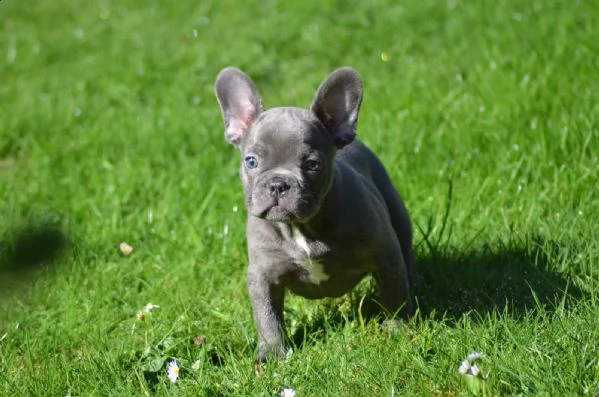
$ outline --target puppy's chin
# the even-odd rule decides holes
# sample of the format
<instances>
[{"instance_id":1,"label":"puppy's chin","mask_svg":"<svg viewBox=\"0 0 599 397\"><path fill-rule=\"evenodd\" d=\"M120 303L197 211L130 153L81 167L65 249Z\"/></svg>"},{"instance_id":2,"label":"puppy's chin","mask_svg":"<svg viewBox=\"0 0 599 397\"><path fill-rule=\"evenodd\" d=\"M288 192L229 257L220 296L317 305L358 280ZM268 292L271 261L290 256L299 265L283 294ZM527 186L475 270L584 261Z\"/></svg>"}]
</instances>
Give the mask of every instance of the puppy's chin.
<instances>
[{"instance_id":1,"label":"puppy's chin","mask_svg":"<svg viewBox=\"0 0 599 397\"><path fill-rule=\"evenodd\" d=\"M290 223L303 223L308 221L314 214L316 209L314 206L298 208L289 209L287 206L280 204L274 204L262 209L256 210L256 208L252 208L250 212L253 216L273 222Z\"/></svg>"},{"instance_id":2,"label":"puppy's chin","mask_svg":"<svg viewBox=\"0 0 599 397\"><path fill-rule=\"evenodd\" d=\"M275 205L266 211L263 216L263 219L274 222L291 223L297 220L297 218L295 214L279 205Z\"/></svg>"}]
</instances>

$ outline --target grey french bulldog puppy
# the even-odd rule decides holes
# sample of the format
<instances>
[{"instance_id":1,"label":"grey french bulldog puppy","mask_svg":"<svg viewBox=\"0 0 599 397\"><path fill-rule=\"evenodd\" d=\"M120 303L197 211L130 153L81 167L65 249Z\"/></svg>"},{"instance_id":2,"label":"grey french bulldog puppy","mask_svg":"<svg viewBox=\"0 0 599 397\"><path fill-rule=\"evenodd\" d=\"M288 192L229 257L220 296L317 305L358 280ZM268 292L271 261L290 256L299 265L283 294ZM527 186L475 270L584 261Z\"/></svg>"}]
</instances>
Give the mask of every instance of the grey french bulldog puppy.
<instances>
[{"instance_id":1,"label":"grey french bulldog puppy","mask_svg":"<svg viewBox=\"0 0 599 397\"><path fill-rule=\"evenodd\" d=\"M260 95L251 79L237 68L229 67L222 70L216 80L215 92L224 118L226 139L241 151L241 173L248 213L247 236L249 256L248 283L259 347L258 357L260 361L285 355L283 310L285 289L309 299L340 296L351 290L366 274L373 274L380 291L380 302L388 315L406 319L412 312L410 281L414 264L411 221L405 206L381 162L365 145L356 139L356 128L363 92L361 78L352 68L337 69L321 84L309 109L290 107L264 108Z\"/></svg>"}]
</instances>

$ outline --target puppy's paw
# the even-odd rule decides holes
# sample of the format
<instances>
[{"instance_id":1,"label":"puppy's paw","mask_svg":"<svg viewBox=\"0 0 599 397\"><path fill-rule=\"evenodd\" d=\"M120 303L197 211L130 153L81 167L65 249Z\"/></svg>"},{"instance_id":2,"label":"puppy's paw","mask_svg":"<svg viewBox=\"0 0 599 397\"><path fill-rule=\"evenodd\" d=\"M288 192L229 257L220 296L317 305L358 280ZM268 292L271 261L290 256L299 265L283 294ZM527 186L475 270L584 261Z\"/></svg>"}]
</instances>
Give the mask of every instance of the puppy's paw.
<instances>
[{"instance_id":1,"label":"puppy's paw","mask_svg":"<svg viewBox=\"0 0 599 397\"><path fill-rule=\"evenodd\" d=\"M269 361L273 361L285 359L287 358L287 353L284 348L283 344L278 344L273 346L266 345L260 346L257 359L258 363L265 363Z\"/></svg>"}]
</instances>

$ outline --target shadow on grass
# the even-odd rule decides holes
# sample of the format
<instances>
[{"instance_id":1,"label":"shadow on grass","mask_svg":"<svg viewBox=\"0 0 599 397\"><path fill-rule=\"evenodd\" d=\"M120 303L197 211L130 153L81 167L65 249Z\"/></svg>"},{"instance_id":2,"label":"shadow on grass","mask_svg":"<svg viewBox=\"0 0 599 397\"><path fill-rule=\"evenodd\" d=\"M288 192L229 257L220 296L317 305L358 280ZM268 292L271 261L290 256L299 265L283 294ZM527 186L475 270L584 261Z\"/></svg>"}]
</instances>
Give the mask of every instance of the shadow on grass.
<instances>
[{"instance_id":1,"label":"shadow on grass","mask_svg":"<svg viewBox=\"0 0 599 397\"><path fill-rule=\"evenodd\" d=\"M417 304L421 317L443 319L450 322L456 320L466 313L475 312L481 315L493 312L508 313L512 318L519 319L526 311L542 306L549 311L562 304L566 307L584 296L584 292L569 282L566 277L556 271L562 264L575 262L578 252L576 248L545 239L537 234L519 238L514 237L509 241L494 241L485 243L479 248L464 252L449 246L427 248L418 257L420 276L415 292ZM309 339L321 339L325 337L327 326L341 326L346 320L340 313L335 313L335 307L331 305L332 313L321 314L299 328L290 338L293 344L300 348ZM375 285L372 281L365 294L353 300L349 320L368 321L383 317Z\"/></svg>"},{"instance_id":2,"label":"shadow on grass","mask_svg":"<svg viewBox=\"0 0 599 397\"><path fill-rule=\"evenodd\" d=\"M0 243L0 297L14 291L28 282L41 270L55 264L60 256L64 253L68 246L68 241L67 237L60 227L49 223L31 223L25 227L6 232Z\"/></svg>"},{"instance_id":3,"label":"shadow on grass","mask_svg":"<svg viewBox=\"0 0 599 397\"><path fill-rule=\"evenodd\" d=\"M509 241L494 241L483 244L481 248L468 252L462 252L450 247L428 253L419 259L422 276L416 294L421 313L425 316L443 315L447 318L458 317L467 312L472 311L482 314L497 310L506 311L516 318L535 307L542 306L550 311L559 301L566 305L582 297L584 292L570 283L565 276L557 272L563 263L570 263L576 260L577 248L546 239L539 235L530 235L519 238L514 237Z\"/></svg>"}]
</instances>

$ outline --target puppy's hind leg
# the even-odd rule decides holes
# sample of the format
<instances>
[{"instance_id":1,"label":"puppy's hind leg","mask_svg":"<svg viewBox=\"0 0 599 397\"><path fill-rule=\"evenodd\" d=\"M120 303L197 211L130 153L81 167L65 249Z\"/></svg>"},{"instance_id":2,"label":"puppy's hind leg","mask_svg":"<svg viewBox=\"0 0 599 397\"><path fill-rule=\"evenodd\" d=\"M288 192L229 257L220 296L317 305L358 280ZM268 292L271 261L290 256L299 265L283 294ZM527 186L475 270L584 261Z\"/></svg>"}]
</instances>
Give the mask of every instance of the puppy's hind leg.
<instances>
[{"instance_id":1,"label":"puppy's hind leg","mask_svg":"<svg viewBox=\"0 0 599 397\"><path fill-rule=\"evenodd\" d=\"M401 251L397 248L381 262L378 271L375 275L380 291L380 297L381 303L390 316L396 316L402 319L408 319L413 313L413 308L408 272Z\"/></svg>"}]
</instances>

